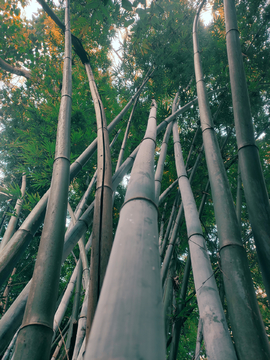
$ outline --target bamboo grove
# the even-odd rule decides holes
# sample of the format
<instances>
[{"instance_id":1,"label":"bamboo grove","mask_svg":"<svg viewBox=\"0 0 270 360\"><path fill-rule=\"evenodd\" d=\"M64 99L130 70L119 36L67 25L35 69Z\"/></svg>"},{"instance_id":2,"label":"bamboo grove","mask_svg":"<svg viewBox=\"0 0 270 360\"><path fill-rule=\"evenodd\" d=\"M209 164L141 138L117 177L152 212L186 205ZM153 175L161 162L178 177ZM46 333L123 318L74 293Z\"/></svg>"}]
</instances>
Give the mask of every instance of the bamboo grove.
<instances>
[{"instance_id":1,"label":"bamboo grove","mask_svg":"<svg viewBox=\"0 0 270 360\"><path fill-rule=\"evenodd\" d=\"M0 50L1 128L0 151L1 173L0 196L0 358L7 360L157 359L270 360L270 222L269 187L270 138L269 125L270 43L269 39L270 5L264 0L232 0L201 2L186 0L138 1L114 0L59 1L56 5L51 1L38 0L39 10L30 20L23 14L28 1L5 0L0 6L2 39ZM203 22L206 9L213 15L210 24Z\"/></svg>"}]
</instances>

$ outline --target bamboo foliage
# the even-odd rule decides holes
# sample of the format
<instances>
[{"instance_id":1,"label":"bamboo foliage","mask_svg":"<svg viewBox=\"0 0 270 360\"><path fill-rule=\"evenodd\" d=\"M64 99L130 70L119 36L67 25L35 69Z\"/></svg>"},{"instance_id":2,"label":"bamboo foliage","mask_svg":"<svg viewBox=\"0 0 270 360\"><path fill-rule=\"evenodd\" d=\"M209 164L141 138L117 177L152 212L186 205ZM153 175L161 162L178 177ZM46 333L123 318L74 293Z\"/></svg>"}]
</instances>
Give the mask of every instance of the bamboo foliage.
<instances>
[{"instance_id":1,"label":"bamboo foliage","mask_svg":"<svg viewBox=\"0 0 270 360\"><path fill-rule=\"evenodd\" d=\"M199 14L204 2L202 2L194 20L193 33L194 60L201 125L205 147L205 152L210 182L219 237L220 254L227 301L232 329L238 355L240 359L252 358L263 359L270 357L270 350L256 299L245 251L242 245L240 230L228 182L215 133L204 81L197 34L198 20Z\"/></svg>"}]
</instances>

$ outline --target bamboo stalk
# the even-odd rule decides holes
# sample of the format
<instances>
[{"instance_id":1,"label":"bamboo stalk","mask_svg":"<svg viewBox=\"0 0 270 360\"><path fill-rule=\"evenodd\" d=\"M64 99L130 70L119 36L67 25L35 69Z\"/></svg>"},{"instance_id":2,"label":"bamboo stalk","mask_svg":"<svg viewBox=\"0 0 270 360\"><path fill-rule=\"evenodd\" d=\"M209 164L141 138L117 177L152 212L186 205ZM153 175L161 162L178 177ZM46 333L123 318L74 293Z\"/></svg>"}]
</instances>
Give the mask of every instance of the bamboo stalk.
<instances>
[{"instance_id":1,"label":"bamboo stalk","mask_svg":"<svg viewBox=\"0 0 270 360\"><path fill-rule=\"evenodd\" d=\"M154 158L156 131L156 105L153 101L149 117L147 130L134 164L125 198L125 202L122 208L108 267L85 354L85 359L107 359L111 358L134 359L139 356L144 359L164 359L165 355L164 326L162 310L162 299L160 282L158 244L157 213L155 202L154 179Z\"/></svg>"},{"instance_id":2,"label":"bamboo stalk","mask_svg":"<svg viewBox=\"0 0 270 360\"><path fill-rule=\"evenodd\" d=\"M159 248L161 247L163 235L164 233L164 222L165 214L167 205L167 201L164 205L163 211L161 219L161 223L159 231Z\"/></svg>"},{"instance_id":3,"label":"bamboo stalk","mask_svg":"<svg viewBox=\"0 0 270 360\"><path fill-rule=\"evenodd\" d=\"M179 315L183 310L186 304L185 303L186 295L188 286L188 282L191 268L191 261L190 252L187 257L183 276L181 289L180 292L180 302L177 308L175 313L178 314L178 316L176 320L173 326L172 335L172 342L170 347L170 351L169 360L176 360L177 356L179 340L180 336L181 328L183 323L182 319Z\"/></svg>"},{"instance_id":4,"label":"bamboo stalk","mask_svg":"<svg viewBox=\"0 0 270 360\"><path fill-rule=\"evenodd\" d=\"M249 217L253 232L260 266L267 295L270 303L270 212L269 197L263 175L259 156L259 152L255 142L249 98L241 49L234 1L229 0L225 0L224 5L226 28L226 39L230 78L237 143L238 147L238 156L241 173Z\"/></svg>"},{"instance_id":5,"label":"bamboo stalk","mask_svg":"<svg viewBox=\"0 0 270 360\"><path fill-rule=\"evenodd\" d=\"M194 360L200 360L200 355L201 345L203 338L203 324L201 318L199 320L197 332L196 345L195 351L195 355Z\"/></svg>"},{"instance_id":6,"label":"bamboo stalk","mask_svg":"<svg viewBox=\"0 0 270 360\"><path fill-rule=\"evenodd\" d=\"M22 177L21 194L20 198L17 201L14 210L16 214L16 216L11 216L9 223L4 235L0 244L0 251L2 251L5 246L8 242L12 236L15 230L18 220L21 210L23 202L23 198L25 194L26 184L26 176L25 173Z\"/></svg>"},{"instance_id":7,"label":"bamboo stalk","mask_svg":"<svg viewBox=\"0 0 270 360\"><path fill-rule=\"evenodd\" d=\"M173 123L172 122L168 124L164 135L160 153L159 158L156 169L155 176L155 188L156 200L157 206L159 203L159 197L161 189L161 183L164 169L164 165L167 153L168 142L170 137L171 132ZM172 114L175 113L177 105L178 100L179 92L177 92L174 99L172 106Z\"/></svg>"},{"instance_id":8,"label":"bamboo stalk","mask_svg":"<svg viewBox=\"0 0 270 360\"><path fill-rule=\"evenodd\" d=\"M72 89L71 70L72 65L71 52L71 41L69 9L69 1L67 0L65 14L65 54L63 72L63 86L58 121L55 157L52 176L51 187L51 193L49 199L38 253L32 281L24 316L23 322L19 332L14 355L14 360L21 359L48 359L50 351L51 340L53 335L53 322L55 306L57 295L61 264L61 259L59 256L62 252L64 242L66 214L69 182L70 157L70 132L71 110L71 93Z\"/></svg>"},{"instance_id":9,"label":"bamboo stalk","mask_svg":"<svg viewBox=\"0 0 270 360\"><path fill-rule=\"evenodd\" d=\"M183 203L181 203L175 222L171 237L170 236L170 241L166 250L166 252L161 270L161 274L162 284L163 285L166 278L169 267L174 246L176 243L177 236L178 230L182 223L184 211L183 213ZM192 169L189 180L190 184L192 184L194 176L196 172L201 158L203 148L203 144L198 155L195 163Z\"/></svg>"},{"instance_id":10,"label":"bamboo stalk","mask_svg":"<svg viewBox=\"0 0 270 360\"><path fill-rule=\"evenodd\" d=\"M264 327L258 307L245 251L242 245L241 236L230 189L215 134L213 130L213 124L209 107L203 75L197 33L198 18L202 3L194 20L193 31L194 57L196 79L200 113L201 124L207 164L209 176L220 243L220 253L222 270L230 319L238 356L241 359L253 358L262 359L270 358L270 350Z\"/></svg>"},{"instance_id":11,"label":"bamboo stalk","mask_svg":"<svg viewBox=\"0 0 270 360\"><path fill-rule=\"evenodd\" d=\"M203 323L205 340L208 359L237 359L235 353L228 330L224 314L210 261L204 239L195 202L186 172L180 144L177 121L175 122L173 128L175 159L179 185L182 198L182 202L184 209L188 235L191 260L199 310Z\"/></svg>"}]
</instances>

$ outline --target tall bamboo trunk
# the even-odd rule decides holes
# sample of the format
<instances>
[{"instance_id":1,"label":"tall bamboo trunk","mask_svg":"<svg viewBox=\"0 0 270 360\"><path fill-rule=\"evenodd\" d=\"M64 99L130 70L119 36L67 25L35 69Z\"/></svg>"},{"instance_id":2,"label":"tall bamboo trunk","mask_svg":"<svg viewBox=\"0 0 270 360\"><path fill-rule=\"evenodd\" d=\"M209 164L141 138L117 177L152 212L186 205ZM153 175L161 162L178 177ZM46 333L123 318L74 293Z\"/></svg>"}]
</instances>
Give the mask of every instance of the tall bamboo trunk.
<instances>
[{"instance_id":1,"label":"tall bamboo trunk","mask_svg":"<svg viewBox=\"0 0 270 360\"><path fill-rule=\"evenodd\" d=\"M98 305L88 343L86 350L85 359L134 359L141 358L146 360L155 359L165 359L165 350L164 327L162 309L162 300L159 269L158 237L157 220L157 209L155 203L154 178L154 158L156 131L156 106L154 102L149 117L147 130L134 164L125 198L125 202L122 207L113 247Z\"/></svg>"},{"instance_id":2,"label":"tall bamboo trunk","mask_svg":"<svg viewBox=\"0 0 270 360\"><path fill-rule=\"evenodd\" d=\"M259 310L254 290L246 254L242 244L240 231L229 185L215 134L204 81L197 35L198 16L203 3L202 3L194 20L193 31L194 57L196 79L200 113L201 124L207 164L209 176L220 243L220 255L227 301L230 319L238 356L240 360L249 358L260 359L266 359L270 358L270 350L264 327Z\"/></svg>"},{"instance_id":3,"label":"tall bamboo trunk","mask_svg":"<svg viewBox=\"0 0 270 360\"><path fill-rule=\"evenodd\" d=\"M53 168L51 187L51 193L49 199L38 253L30 291L26 307L22 326L19 332L14 356L14 360L22 359L43 360L48 359L50 352L51 341L53 334L53 320L55 307L57 296L61 262L61 257L64 241L67 204L69 181L70 157L70 131L71 109L71 40L69 10L69 3L68 0L66 4L65 17L66 26L65 37L65 55L64 62L62 95L59 113L55 157Z\"/></svg>"},{"instance_id":4,"label":"tall bamboo trunk","mask_svg":"<svg viewBox=\"0 0 270 360\"><path fill-rule=\"evenodd\" d=\"M222 306L220 300L213 272L205 243L195 202L185 168L180 144L177 121L175 122L173 128L175 159L179 185L183 204L186 222L191 260L199 310L203 322L204 336L206 346L207 356L209 360L213 359L237 359L231 340Z\"/></svg>"},{"instance_id":5,"label":"tall bamboo trunk","mask_svg":"<svg viewBox=\"0 0 270 360\"><path fill-rule=\"evenodd\" d=\"M230 77L237 143L238 147L238 156L248 212L252 228L258 256L260 268L262 272L263 279L269 302L270 300L270 210L269 199L261 166L258 149L255 143L251 112L246 80L243 63L242 54L239 38L239 32L237 27L237 23L235 5L233 0L224 0L224 4L226 28L226 38Z\"/></svg>"}]
</instances>

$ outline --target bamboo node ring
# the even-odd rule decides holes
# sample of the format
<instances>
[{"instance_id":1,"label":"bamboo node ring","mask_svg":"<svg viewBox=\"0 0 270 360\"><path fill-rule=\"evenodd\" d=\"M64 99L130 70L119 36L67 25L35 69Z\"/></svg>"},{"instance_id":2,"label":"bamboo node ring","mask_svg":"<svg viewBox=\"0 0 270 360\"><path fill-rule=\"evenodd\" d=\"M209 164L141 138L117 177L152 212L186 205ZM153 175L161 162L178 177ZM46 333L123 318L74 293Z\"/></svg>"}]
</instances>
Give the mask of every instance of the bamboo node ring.
<instances>
[{"instance_id":1,"label":"bamboo node ring","mask_svg":"<svg viewBox=\"0 0 270 360\"><path fill-rule=\"evenodd\" d=\"M147 197L141 196L136 196L138 197L134 197L130 198L124 202L121 208L121 211L123 207L129 202L135 200L145 200L151 203L156 209L158 213L159 211L157 204L151 199Z\"/></svg>"}]
</instances>

